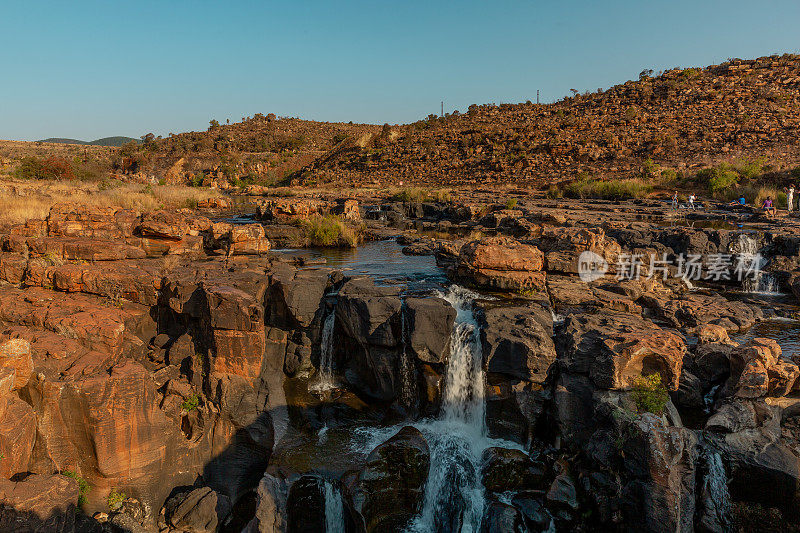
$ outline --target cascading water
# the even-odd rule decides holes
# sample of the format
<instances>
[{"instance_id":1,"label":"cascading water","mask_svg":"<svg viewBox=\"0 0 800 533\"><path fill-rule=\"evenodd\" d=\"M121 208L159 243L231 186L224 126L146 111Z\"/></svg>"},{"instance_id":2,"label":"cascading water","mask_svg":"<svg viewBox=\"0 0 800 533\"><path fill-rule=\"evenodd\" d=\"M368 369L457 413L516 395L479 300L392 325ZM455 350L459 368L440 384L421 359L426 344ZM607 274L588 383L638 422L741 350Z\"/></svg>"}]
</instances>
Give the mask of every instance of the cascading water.
<instances>
[{"instance_id":1,"label":"cascading water","mask_svg":"<svg viewBox=\"0 0 800 533\"><path fill-rule=\"evenodd\" d=\"M324 321L321 337L319 370L317 379L310 388L315 392L326 392L337 387L333 374L333 334L335 322L335 311L331 311Z\"/></svg>"},{"instance_id":2,"label":"cascading water","mask_svg":"<svg viewBox=\"0 0 800 533\"><path fill-rule=\"evenodd\" d=\"M484 378L479 330L472 308L472 302L477 295L458 286L452 286L448 293L442 296L458 311L451 339L451 351L448 363L440 419L425 424L423 428L431 450L431 465L421 513L409 526L409 531L416 532L445 531L475 532L479 529L484 507L484 493L479 474L482 453L490 444L485 423Z\"/></svg>"},{"instance_id":3,"label":"cascading water","mask_svg":"<svg viewBox=\"0 0 800 533\"><path fill-rule=\"evenodd\" d=\"M737 245L739 260L745 265L752 265L752 272L743 277L742 282L742 287L743 291L751 293L768 294L780 294L778 281L774 274L762 271L767 262L759 253L759 244L757 240L750 235L743 233L739 235Z\"/></svg>"},{"instance_id":4,"label":"cascading water","mask_svg":"<svg viewBox=\"0 0 800 533\"><path fill-rule=\"evenodd\" d=\"M326 480L324 484L325 490L325 511L326 533L345 533L344 520L344 507L341 493L331 482Z\"/></svg>"},{"instance_id":5,"label":"cascading water","mask_svg":"<svg viewBox=\"0 0 800 533\"><path fill-rule=\"evenodd\" d=\"M731 504L724 465L719 453L707 450L705 454L705 474L702 484L702 497L703 511L701 520L708 531L721 530L730 530L730 520Z\"/></svg>"},{"instance_id":6,"label":"cascading water","mask_svg":"<svg viewBox=\"0 0 800 533\"><path fill-rule=\"evenodd\" d=\"M408 408L414 407L417 396L415 374L412 361L408 353L408 346L410 342L404 303L401 313L401 321L402 349L400 361L400 398L402 405Z\"/></svg>"}]
</instances>

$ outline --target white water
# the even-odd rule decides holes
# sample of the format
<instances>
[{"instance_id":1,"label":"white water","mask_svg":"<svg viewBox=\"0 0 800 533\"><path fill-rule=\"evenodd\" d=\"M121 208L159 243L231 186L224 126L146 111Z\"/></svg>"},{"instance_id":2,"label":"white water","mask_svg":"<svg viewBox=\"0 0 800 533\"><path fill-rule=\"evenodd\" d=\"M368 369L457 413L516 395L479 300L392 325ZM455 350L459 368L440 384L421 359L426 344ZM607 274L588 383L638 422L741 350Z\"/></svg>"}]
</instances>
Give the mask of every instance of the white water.
<instances>
[{"instance_id":1,"label":"white water","mask_svg":"<svg viewBox=\"0 0 800 533\"><path fill-rule=\"evenodd\" d=\"M707 469L707 473L703 480L703 492L705 509L705 513L711 517L720 525L724 528L730 526L730 495L728 490L726 473L719 453L708 451L705 455Z\"/></svg>"},{"instance_id":2,"label":"white water","mask_svg":"<svg viewBox=\"0 0 800 533\"><path fill-rule=\"evenodd\" d=\"M485 425L484 378L479 329L471 306L476 294L457 286L452 286L447 294L441 295L458 311L451 339L451 352L447 367L440 420L428 422L425 434L431 451L431 465L421 512L408 528L413 532L428 532L454 528L465 533L478 531L482 517L485 499L479 473L482 452L490 445ZM458 529L459 514L461 525Z\"/></svg>"},{"instance_id":3,"label":"white water","mask_svg":"<svg viewBox=\"0 0 800 533\"><path fill-rule=\"evenodd\" d=\"M317 380L310 386L310 390L317 392L326 392L337 387L333 374L333 333L335 322L335 309L325 319L321 336L320 359Z\"/></svg>"},{"instance_id":4,"label":"white water","mask_svg":"<svg viewBox=\"0 0 800 533\"><path fill-rule=\"evenodd\" d=\"M408 349L409 337L404 304L401 314L401 323L402 349L400 361L400 399L403 406L409 408L414 406L417 395L416 389L415 374L412 362L408 353Z\"/></svg>"},{"instance_id":5,"label":"white water","mask_svg":"<svg viewBox=\"0 0 800 533\"><path fill-rule=\"evenodd\" d=\"M766 265L766 260L759 255L759 245L757 240L751 236L746 234L739 234L737 246L740 260L747 266L756 261L759 263L754 265L755 271L749 274L742 279L742 288L744 292L771 295L776 295L780 294L778 280L774 274L765 272L761 269Z\"/></svg>"},{"instance_id":6,"label":"white water","mask_svg":"<svg viewBox=\"0 0 800 533\"><path fill-rule=\"evenodd\" d=\"M345 533L344 520L344 507L341 493L331 482L326 480L324 483L325 491L325 511L326 533Z\"/></svg>"}]
</instances>

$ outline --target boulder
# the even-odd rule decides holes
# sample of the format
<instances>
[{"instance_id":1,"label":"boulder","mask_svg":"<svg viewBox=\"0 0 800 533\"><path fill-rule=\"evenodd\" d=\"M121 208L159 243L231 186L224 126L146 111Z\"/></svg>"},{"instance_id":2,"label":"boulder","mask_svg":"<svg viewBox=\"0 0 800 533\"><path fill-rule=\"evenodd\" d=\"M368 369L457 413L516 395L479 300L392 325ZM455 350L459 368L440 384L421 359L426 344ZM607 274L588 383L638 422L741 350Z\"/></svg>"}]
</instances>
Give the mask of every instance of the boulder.
<instances>
[{"instance_id":1,"label":"boulder","mask_svg":"<svg viewBox=\"0 0 800 533\"><path fill-rule=\"evenodd\" d=\"M491 492L500 493L509 491L516 492L523 490L543 490L547 487L545 481L546 469L543 463L534 461L525 453L519 450L495 447L489 447L482 454L481 479L484 487Z\"/></svg>"},{"instance_id":2,"label":"boulder","mask_svg":"<svg viewBox=\"0 0 800 533\"><path fill-rule=\"evenodd\" d=\"M723 394L744 398L758 398L768 394L783 395L790 392L800 372L795 364L786 360L781 360L781 348L773 339L755 338L748 342L732 349L730 353L730 376L724 387Z\"/></svg>"},{"instance_id":3,"label":"boulder","mask_svg":"<svg viewBox=\"0 0 800 533\"><path fill-rule=\"evenodd\" d=\"M482 287L513 291L540 290L544 287L545 275L541 272L543 264L543 254L539 249L504 236L498 236L470 242L463 245L459 253L456 271L459 278Z\"/></svg>"},{"instance_id":4,"label":"boulder","mask_svg":"<svg viewBox=\"0 0 800 533\"><path fill-rule=\"evenodd\" d=\"M427 363L440 364L446 363L449 352L452 330L456 315L455 309L445 300L441 298L406 298L405 303L407 342L411 353L419 360Z\"/></svg>"},{"instance_id":5,"label":"boulder","mask_svg":"<svg viewBox=\"0 0 800 533\"><path fill-rule=\"evenodd\" d=\"M630 387L636 378L658 372L661 376L662 381L669 390L677 390L686 348L682 339L673 333L665 331L652 323L637 316L621 313L602 312L594 315L570 315L565 320L562 333L558 338L559 361L568 372L588 375L596 386L607 389L625 389Z\"/></svg>"},{"instance_id":6,"label":"boulder","mask_svg":"<svg viewBox=\"0 0 800 533\"><path fill-rule=\"evenodd\" d=\"M543 229L542 235L533 241L545 254L545 269L548 273L553 272L575 274L579 273L578 265L580 254L586 251L591 251L606 261L609 266L613 268L621 251L620 245L615 241L607 236L602 228L550 227Z\"/></svg>"},{"instance_id":7,"label":"boulder","mask_svg":"<svg viewBox=\"0 0 800 533\"><path fill-rule=\"evenodd\" d=\"M222 522L231 510L230 502L226 496L219 495L208 487L200 487L190 491L179 493L167 500L165 507L165 518L168 524L176 530L188 533L215 533Z\"/></svg>"},{"instance_id":8,"label":"boulder","mask_svg":"<svg viewBox=\"0 0 800 533\"><path fill-rule=\"evenodd\" d=\"M481 337L485 367L488 372L501 374L519 380L537 383L543 383L550 367L557 357L552 337L552 319L547 311L536 304L526 307L486 307L481 316L482 320Z\"/></svg>"},{"instance_id":9,"label":"boulder","mask_svg":"<svg viewBox=\"0 0 800 533\"><path fill-rule=\"evenodd\" d=\"M430 453L427 442L420 431L408 425L387 441L374 449L367 458L364 466L358 473L350 489L354 509L362 516L366 532L398 530L407 524L421 509L430 466Z\"/></svg>"},{"instance_id":10,"label":"boulder","mask_svg":"<svg viewBox=\"0 0 800 533\"><path fill-rule=\"evenodd\" d=\"M267 473L260 482L257 491L257 504L254 518L245 530L246 533L285 533L287 525L286 503L288 488L285 481Z\"/></svg>"},{"instance_id":11,"label":"boulder","mask_svg":"<svg viewBox=\"0 0 800 533\"><path fill-rule=\"evenodd\" d=\"M488 503L481 522L480 533L527 533L528 531L523 514L512 505L496 501Z\"/></svg>"},{"instance_id":12,"label":"boulder","mask_svg":"<svg viewBox=\"0 0 800 533\"><path fill-rule=\"evenodd\" d=\"M402 305L396 288L375 286L370 278L362 278L349 281L340 288L336 310L334 337L336 344L335 359L346 364L345 380L360 393L381 401L392 401L397 397L401 386L400 360L402 351L401 324L400 314Z\"/></svg>"}]
</instances>

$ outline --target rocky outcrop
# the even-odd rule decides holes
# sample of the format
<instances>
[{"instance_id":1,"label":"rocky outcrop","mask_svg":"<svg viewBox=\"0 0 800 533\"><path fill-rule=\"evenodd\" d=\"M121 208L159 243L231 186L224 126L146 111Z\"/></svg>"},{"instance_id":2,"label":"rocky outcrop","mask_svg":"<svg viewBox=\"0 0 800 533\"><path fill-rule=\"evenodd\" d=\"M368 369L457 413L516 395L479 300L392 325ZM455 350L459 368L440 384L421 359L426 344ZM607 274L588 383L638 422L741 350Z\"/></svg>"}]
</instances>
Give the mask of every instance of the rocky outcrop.
<instances>
[{"instance_id":1,"label":"rocky outcrop","mask_svg":"<svg viewBox=\"0 0 800 533\"><path fill-rule=\"evenodd\" d=\"M545 274L541 272L543 265L543 253L537 248L506 237L499 236L466 243L460 250L456 271L459 278L481 287L503 290L523 291L532 290L541 290L544 285Z\"/></svg>"},{"instance_id":2,"label":"rocky outcrop","mask_svg":"<svg viewBox=\"0 0 800 533\"><path fill-rule=\"evenodd\" d=\"M402 527L420 511L431 460L427 443L421 433L413 427L405 427L390 439L373 450L366 459L365 465L354 478L347 488L352 498L353 506L363 520L363 526L367 532L394 530Z\"/></svg>"},{"instance_id":3,"label":"rocky outcrop","mask_svg":"<svg viewBox=\"0 0 800 533\"><path fill-rule=\"evenodd\" d=\"M671 390L677 390L682 368L685 345L682 339L673 333L665 331L652 323L637 316L620 313L605 312L594 315L571 315L565 321L562 334L558 339L559 363L566 372L588 375L596 386L607 389L626 389L632 385L635 378L654 373L659 373L664 384Z\"/></svg>"}]
</instances>

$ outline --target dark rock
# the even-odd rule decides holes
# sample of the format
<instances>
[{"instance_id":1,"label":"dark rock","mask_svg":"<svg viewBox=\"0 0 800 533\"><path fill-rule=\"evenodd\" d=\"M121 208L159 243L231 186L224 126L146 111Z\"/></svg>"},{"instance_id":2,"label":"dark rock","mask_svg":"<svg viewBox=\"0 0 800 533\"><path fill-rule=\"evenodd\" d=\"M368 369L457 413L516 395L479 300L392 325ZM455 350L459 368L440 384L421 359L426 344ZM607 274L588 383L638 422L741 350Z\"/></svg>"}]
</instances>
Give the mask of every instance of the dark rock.
<instances>
[{"instance_id":1,"label":"dark rock","mask_svg":"<svg viewBox=\"0 0 800 533\"><path fill-rule=\"evenodd\" d=\"M169 499L165 505L165 517L170 526L180 531L191 533L214 533L230 511L230 500L225 496L219 495L208 487L199 487L189 492L181 493Z\"/></svg>"},{"instance_id":2,"label":"dark rock","mask_svg":"<svg viewBox=\"0 0 800 533\"><path fill-rule=\"evenodd\" d=\"M421 433L411 426L402 429L393 437L373 450L367 458L365 466L358 473L351 491L354 507L363 518L367 533L378 531L392 531L402 527L420 511L430 466L430 454L427 443Z\"/></svg>"},{"instance_id":3,"label":"dark rock","mask_svg":"<svg viewBox=\"0 0 800 533\"><path fill-rule=\"evenodd\" d=\"M522 513L512 505L494 501L489 503L484 513L480 529L481 533L527 533L528 529Z\"/></svg>"},{"instance_id":4,"label":"dark rock","mask_svg":"<svg viewBox=\"0 0 800 533\"><path fill-rule=\"evenodd\" d=\"M528 455L519 450L493 447L485 450L482 457L482 469L481 476L483 485L490 491L495 492L518 491L523 490L544 489L545 466L541 463L533 461Z\"/></svg>"},{"instance_id":5,"label":"dark rock","mask_svg":"<svg viewBox=\"0 0 800 533\"><path fill-rule=\"evenodd\" d=\"M420 360L427 363L445 363L449 353L450 339L456 315L456 311L447 301L440 298L406 298L407 322L406 326L409 334L409 349Z\"/></svg>"}]
</instances>

